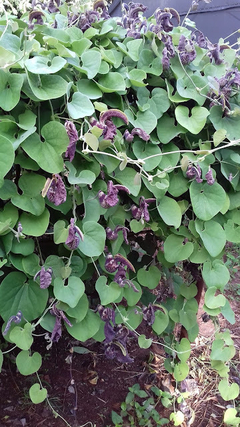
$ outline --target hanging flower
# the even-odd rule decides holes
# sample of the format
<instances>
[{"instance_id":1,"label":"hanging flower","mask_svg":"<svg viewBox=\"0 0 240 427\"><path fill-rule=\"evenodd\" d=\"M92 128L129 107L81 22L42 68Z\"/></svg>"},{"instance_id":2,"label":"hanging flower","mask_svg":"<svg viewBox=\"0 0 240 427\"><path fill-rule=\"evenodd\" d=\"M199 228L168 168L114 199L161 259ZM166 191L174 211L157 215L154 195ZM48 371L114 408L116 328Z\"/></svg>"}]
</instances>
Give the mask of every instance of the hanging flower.
<instances>
[{"instance_id":1,"label":"hanging flower","mask_svg":"<svg viewBox=\"0 0 240 427\"><path fill-rule=\"evenodd\" d=\"M58 206L66 201L66 199L67 195L65 186L63 181L60 175L58 174L54 174L49 188L47 192L47 197L50 202L54 203L55 206Z\"/></svg>"},{"instance_id":2,"label":"hanging flower","mask_svg":"<svg viewBox=\"0 0 240 427\"><path fill-rule=\"evenodd\" d=\"M199 165L195 166L193 165L189 165L187 169L186 174L187 178L191 179L195 179L197 183L200 183L204 180L201 177L202 172Z\"/></svg>"},{"instance_id":3,"label":"hanging flower","mask_svg":"<svg viewBox=\"0 0 240 427\"><path fill-rule=\"evenodd\" d=\"M59 310L56 306L56 304L55 303L50 311L51 314L55 316L56 320L55 319L55 323L51 336L51 341L54 342L58 342L62 334L62 320L66 322L71 328L72 326L72 325L62 310Z\"/></svg>"},{"instance_id":4,"label":"hanging flower","mask_svg":"<svg viewBox=\"0 0 240 427\"><path fill-rule=\"evenodd\" d=\"M131 210L133 218L137 220L149 222L150 218L150 216L148 210L149 203L153 202L155 201L154 197L153 199L145 199L142 195L139 200L139 206L133 205L132 204Z\"/></svg>"},{"instance_id":5,"label":"hanging flower","mask_svg":"<svg viewBox=\"0 0 240 427\"><path fill-rule=\"evenodd\" d=\"M121 111L117 109L110 109L106 111L105 111L100 114L99 121L95 120L97 119L91 117L90 122L92 126L96 126L101 129L103 130L102 135L103 138L112 142L113 142L117 132L117 129L115 125L112 121L112 118L115 117L119 118L125 122L125 124L128 124L128 120L126 115Z\"/></svg>"},{"instance_id":6,"label":"hanging flower","mask_svg":"<svg viewBox=\"0 0 240 427\"><path fill-rule=\"evenodd\" d=\"M76 143L78 140L78 133L76 128L73 122L69 121L66 121L64 126L65 126L69 139L69 145L68 145L66 153L65 152L65 157L69 158L69 159L71 163L75 155L76 147Z\"/></svg>"},{"instance_id":7,"label":"hanging flower","mask_svg":"<svg viewBox=\"0 0 240 427\"><path fill-rule=\"evenodd\" d=\"M115 276L114 277L114 282L118 283L120 287L124 287L126 284L130 287L132 287L135 292L139 292L139 291L135 286L133 282L126 277L128 270L129 269L135 272L135 270L132 264L124 257L120 254L118 254L114 256L112 254L108 254L105 261L105 267L108 272L112 273L116 272Z\"/></svg>"},{"instance_id":8,"label":"hanging flower","mask_svg":"<svg viewBox=\"0 0 240 427\"><path fill-rule=\"evenodd\" d=\"M133 128L131 132L131 133L127 130L126 129L123 136L127 142L132 142L134 138L135 135L139 136L139 137L145 141L147 141L151 138L150 137L143 129L139 128Z\"/></svg>"},{"instance_id":9,"label":"hanging flower","mask_svg":"<svg viewBox=\"0 0 240 427\"><path fill-rule=\"evenodd\" d=\"M207 179L207 183L210 185L213 185L215 181L214 177L213 179L213 174L211 169L208 169L210 170L206 173L205 178Z\"/></svg>"},{"instance_id":10,"label":"hanging flower","mask_svg":"<svg viewBox=\"0 0 240 427\"><path fill-rule=\"evenodd\" d=\"M119 231L122 231L123 233L123 237L126 244L129 244L127 237L127 232L129 232L129 229L123 226L118 226L120 225L116 226L114 230L113 230L109 227L106 228L106 233L107 239L112 240L116 240L118 236Z\"/></svg>"},{"instance_id":11,"label":"hanging flower","mask_svg":"<svg viewBox=\"0 0 240 427\"><path fill-rule=\"evenodd\" d=\"M46 271L44 267L42 267L41 270L36 273L34 277L34 280L36 280L38 276L40 279L40 287L41 289L45 289L49 287L51 283L52 279L52 275L53 271L51 267L49 267Z\"/></svg>"},{"instance_id":12,"label":"hanging flower","mask_svg":"<svg viewBox=\"0 0 240 427\"><path fill-rule=\"evenodd\" d=\"M5 328L3 332L3 336L5 336L8 332L10 328L12 323L19 324L21 322L22 318L22 312L20 311L18 311L16 315L11 316L8 320Z\"/></svg>"},{"instance_id":13,"label":"hanging flower","mask_svg":"<svg viewBox=\"0 0 240 427\"><path fill-rule=\"evenodd\" d=\"M188 39L183 35L182 34L179 40L179 43L178 47L180 59L183 65L186 65L193 61L196 57L196 52L193 41Z\"/></svg>"},{"instance_id":14,"label":"hanging flower","mask_svg":"<svg viewBox=\"0 0 240 427\"><path fill-rule=\"evenodd\" d=\"M114 206L117 205L118 201L119 201L118 196L118 192L120 191L124 191L128 193L129 194L130 193L127 187L118 184L114 185L112 181L110 180L107 185L107 194L100 190L98 193L98 198L101 206L106 209Z\"/></svg>"},{"instance_id":15,"label":"hanging flower","mask_svg":"<svg viewBox=\"0 0 240 427\"><path fill-rule=\"evenodd\" d=\"M70 221L70 223L68 237L65 243L69 248L71 250L75 250L78 246L80 242L80 240L84 241L84 236L80 229L75 225L75 221L73 217Z\"/></svg>"}]
</instances>

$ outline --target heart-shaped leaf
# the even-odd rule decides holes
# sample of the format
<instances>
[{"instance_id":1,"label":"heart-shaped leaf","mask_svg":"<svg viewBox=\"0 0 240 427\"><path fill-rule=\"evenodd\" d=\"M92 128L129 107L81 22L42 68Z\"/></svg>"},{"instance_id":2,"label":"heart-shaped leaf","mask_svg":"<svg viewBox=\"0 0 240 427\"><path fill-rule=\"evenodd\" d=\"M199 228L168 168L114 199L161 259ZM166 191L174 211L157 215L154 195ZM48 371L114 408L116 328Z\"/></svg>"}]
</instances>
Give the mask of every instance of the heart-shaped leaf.
<instances>
[{"instance_id":1,"label":"heart-shaped leaf","mask_svg":"<svg viewBox=\"0 0 240 427\"><path fill-rule=\"evenodd\" d=\"M213 220L208 221L204 222L197 220L196 220L195 224L196 230L200 236L203 242L206 249L212 257L215 257L219 255L225 246L226 242L226 236L224 231L221 225L217 222Z\"/></svg>"},{"instance_id":2,"label":"heart-shaped leaf","mask_svg":"<svg viewBox=\"0 0 240 427\"><path fill-rule=\"evenodd\" d=\"M56 56L51 59L50 56L41 56L39 55L25 61L25 65L28 70L29 71L34 74L50 74L55 73L62 69L66 63L67 61L63 58L59 56Z\"/></svg>"},{"instance_id":3,"label":"heart-shaped leaf","mask_svg":"<svg viewBox=\"0 0 240 427\"><path fill-rule=\"evenodd\" d=\"M46 306L48 297L48 289L40 289L39 285L34 281L31 280L27 281L27 277L21 272L10 272L3 280L0 287L0 314L6 322L12 315L16 315L17 311L21 311L23 315L29 322L40 316L43 312Z\"/></svg>"},{"instance_id":4,"label":"heart-shaped leaf","mask_svg":"<svg viewBox=\"0 0 240 427\"><path fill-rule=\"evenodd\" d=\"M169 197L165 196L159 201L161 202L157 205L157 209L164 222L168 225L171 225L177 228L179 227L181 223L182 215L180 207L176 201Z\"/></svg>"},{"instance_id":5,"label":"heart-shaped leaf","mask_svg":"<svg viewBox=\"0 0 240 427\"><path fill-rule=\"evenodd\" d=\"M232 383L231 385L229 384L227 379L225 378L221 380L218 386L218 388L222 398L226 401L233 400L237 398L239 394L239 387L237 383Z\"/></svg>"},{"instance_id":6,"label":"heart-shaped leaf","mask_svg":"<svg viewBox=\"0 0 240 427\"><path fill-rule=\"evenodd\" d=\"M61 123L52 121L43 126L41 133L42 137L44 138L44 142L41 141L39 135L35 133L29 137L22 143L22 147L27 154L38 163L41 168L46 171L50 173L60 173L63 169L63 162L62 155L66 150L69 143L69 139L65 128Z\"/></svg>"},{"instance_id":7,"label":"heart-shaped leaf","mask_svg":"<svg viewBox=\"0 0 240 427\"><path fill-rule=\"evenodd\" d=\"M177 236L172 234L170 235L169 235L165 241L164 246L164 256L168 262L174 263L183 260L188 259L192 253L194 249L194 245L190 242L185 242L185 238L180 236Z\"/></svg>"},{"instance_id":8,"label":"heart-shaped leaf","mask_svg":"<svg viewBox=\"0 0 240 427\"><path fill-rule=\"evenodd\" d=\"M190 186L190 196L194 212L198 218L207 221L214 217L223 207L225 203L226 198L226 194L224 190L221 185L215 182L213 185L208 185L207 182L199 183L193 181Z\"/></svg>"},{"instance_id":9,"label":"heart-shaped leaf","mask_svg":"<svg viewBox=\"0 0 240 427\"><path fill-rule=\"evenodd\" d=\"M80 278L74 276L70 276L68 279L68 283L66 286L63 279L57 278L54 281L54 294L57 299L68 304L72 308L76 306L78 302L84 293L85 289L85 285L84 284Z\"/></svg>"},{"instance_id":10,"label":"heart-shaped leaf","mask_svg":"<svg viewBox=\"0 0 240 427\"><path fill-rule=\"evenodd\" d=\"M142 348L146 349L150 347L152 343L152 339L150 337L148 340L144 334L142 334L138 336L138 343L140 348Z\"/></svg>"},{"instance_id":11,"label":"heart-shaped leaf","mask_svg":"<svg viewBox=\"0 0 240 427\"><path fill-rule=\"evenodd\" d=\"M193 107L191 111L189 111L188 107L182 106L183 105L178 105L175 110L175 113L176 119L180 125L184 127L189 130L192 134L197 134L202 130L205 125L208 114L209 116L209 111L204 107L197 106Z\"/></svg>"},{"instance_id":12,"label":"heart-shaped leaf","mask_svg":"<svg viewBox=\"0 0 240 427\"><path fill-rule=\"evenodd\" d=\"M203 278L207 286L208 287L209 287L213 286L222 291L223 291L225 286L228 282L230 280L230 276L228 268L226 267L222 261L217 259L218 260L208 261L204 262L202 272Z\"/></svg>"},{"instance_id":13,"label":"heart-shaped leaf","mask_svg":"<svg viewBox=\"0 0 240 427\"><path fill-rule=\"evenodd\" d=\"M238 411L237 410L237 409L230 407L232 408L227 408L224 414L224 423L227 425L234 426L238 426L240 422L240 417L238 417L236 416Z\"/></svg>"},{"instance_id":14,"label":"heart-shaped leaf","mask_svg":"<svg viewBox=\"0 0 240 427\"><path fill-rule=\"evenodd\" d=\"M55 99L61 97L65 94L67 90L68 82L59 75L53 75L49 74L43 75L35 74L28 72L27 77L29 86L32 92L38 100L46 100ZM23 87L23 91L28 95L28 91L25 84Z\"/></svg>"},{"instance_id":15,"label":"heart-shaped leaf","mask_svg":"<svg viewBox=\"0 0 240 427\"><path fill-rule=\"evenodd\" d=\"M161 277L161 273L159 269L155 266L150 266L148 270L147 270L143 268L139 269L137 273L137 279L141 285L146 287L150 289L155 289L158 285L160 281Z\"/></svg>"},{"instance_id":16,"label":"heart-shaped leaf","mask_svg":"<svg viewBox=\"0 0 240 427\"><path fill-rule=\"evenodd\" d=\"M26 323L23 328L19 326L15 326L11 331L9 336L10 340L16 344L21 350L28 350L31 346L33 342L32 332L31 325L30 323Z\"/></svg>"},{"instance_id":17,"label":"heart-shaped leaf","mask_svg":"<svg viewBox=\"0 0 240 427\"><path fill-rule=\"evenodd\" d=\"M68 329L69 334L79 341L84 342L89 339L93 337L98 331L102 322L100 318L97 314L90 310L88 310L87 314L82 321L79 322L71 319L72 327L68 325L66 325L67 331Z\"/></svg>"},{"instance_id":18,"label":"heart-shaped leaf","mask_svg":"<svg viewBox=\"0 0 240 427\"><path fill-rule=\"evenodd\" d=\"M75 92L72 97L72 101L67 104L67 106L68 112L70 117L76 120L77 119L92 115L93 114L95 110L92 103L87 96L86 96L79 92Z\"/></svg>"},{"instance_id":19,"label":"heart-shaped leaf","mask_svg":"<svg viewBox=\"0 0 240 427\"><path fill-rule=\"evenodd\" d=\"M136 119L131 111L132 110L125 110L124 112L128 118L129 122L135 127L140 128L144 130L149 134L156 128L157 124L157 119L156 117L151 111L147 110L143 112L139 111L136 116Z\"/></svg>"},{"instance_id":20,"label":"heart-shaped leaf","mask_svg":"<svg viewBox=\"0 0 240 427\"><path fill-rule=\"evenodd\" d=\"M189 340L186 338L182 338L180 342L181 343L177 343L177 347L176 347L178 358L179 358L181 362L186 362L189 357L191 352L191 348Z\"/></svg>"},{"instance_id":21,"label":"heart-shaped leaf","mask_svg":"<svg viewBox=\"0 0 240 427\"><path fill-rule=\"evenodd\" d=\"M86 294L84 293L78 302L76 306L72 308L70 307L65 308L65 310L68 315L69 316L76 319L77 322L81 322L85 317L86 316L88 311L89 305L88 299Z\"/></svg>"},{"instance_id":22,"label":"heart-shaped leaf","mask_svg":"<svg viewBox=\"0 0 240 427\"><path fill-rule=\"evenodd\" d=\"M187 376L189 372L189 368L187 363L185 362L179 362L181 363L177 363L174 367L174 377L176 381L180 382L184 380Z\"/></svg>"},{"instance_id":23,"label":"heart-shaped leaf","mask_svg":"<svg viewBox=\"0 0 240 427\"><path fill-rule=\"evenodd\" d=\"M152 326L153 331L158 335L160 335L167 327L169 323L169 317L167 313L160 310L157 310L155 313L155 320Z\"/></svg>"},{"instance_id":24,"label":"heart-shaped leaf","mask_svg":"<svg viewBox=\"0 0 240 427\"><path fill-rule=\"evenodd\" d=\"M23 212L21 216L20 217L20 221L22 225L24 235L25 234L31 236L39 236L43 235L46 231L48 227L49 223L49 219L50 215L48 210L46 208L40 216L31 215L33 214Z\"/></svg>"},{"instance_id":25,"label":"heart-shaped leaf","mask_svg":"<svg viewBox=\"0 0 240 427\"><path fill-rule=\"evenodd\" d=\"M0 102L0 106L3 110L8 111L12 110L18 103L20 99L20 94L24 79L24 78L23 74L10 73L7 73L1 69L0 70L0 91L1 95Z\"/></svg>"},{"instance_id":26,"label":"heart-shaped leaf","mask_svg":"<svg viewBox=\"0 0 240 427\"><path fill-rule=\"evenodd\" d=\"M40 388L40 387L39 383L36 383L32 385L29 390L29 395L31 400L34 404L38 404L42 402L46 399L47 395L47 389L45 388Z\"/></svg>"},{"instance_id":27,"label":"heart-shaped leaf","mask_svg":"<svg viewBox=\"0 0 240 427\"><path fill-rule=\"evenodd\" d=\"M217 288L215 287L211 287L209 288L208 288L205 294L205 303L208 308L213 309L217 308L222 307L224 306L226 302L226 298L221 294L215 295Z\"/></svg>"},{"instance_id":28,"label":"heart-shaped leaf","mask_svg":"<svg viewBox=\"0 0 240 427\"><path fill-rule=\"evenodd\" d=\"M104 276L100 276L97 281L95 285L95 287L99 295L101 302L102 305L105 306L111 303L116 301L118 299L122 292L122 290L117 283L113 282L109 285L107 285L107 278Z\"/></svg>"},{"instance_id":29,"label":"heart-shaped leaf","mask_svg":"<svg viewBox=\"0 0 240 427\"><path fill-rule=\"evenodd\" d=\"M40 354L38 352L34 352L30 357L29 351L22 350L17 356L16 359L16 364L18 369L21 374L25 376L30 375L38 371L41 366L42 362L42 358Z\"/></svg>"},{"instance_id":30,"label":"heart-shaped leaf","mask_svg":"<svg viewBox=\"0 0 240 427\"><path fill-rule=\"evenodd\" d=\"M90 257L100 256L104 249L106 237L106 234L104 228L99 224L93 221L88 221L83 224L83 228L82 228L84 236L84 241L80 240L79 246L78 247L83 254Z\"/></svg>"}]
</instances>

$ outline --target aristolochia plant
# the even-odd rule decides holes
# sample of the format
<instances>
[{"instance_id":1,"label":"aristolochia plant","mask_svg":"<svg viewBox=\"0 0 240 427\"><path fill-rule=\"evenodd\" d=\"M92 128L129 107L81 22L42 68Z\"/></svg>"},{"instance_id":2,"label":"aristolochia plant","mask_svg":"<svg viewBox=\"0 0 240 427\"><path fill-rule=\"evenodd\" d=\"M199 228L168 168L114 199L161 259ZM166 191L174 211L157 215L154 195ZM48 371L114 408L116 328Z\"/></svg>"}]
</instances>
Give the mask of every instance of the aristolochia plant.
<instances>
[{"instance_id":1,"label":"aristolochia plant","mask_svg":"<svg viewBox=\"0 0 240 427\"><path fill-rule=\"evenodd\" d=\"M91 338L104 342L105 356L123 362L132 362L127 350L130 330L142 348L150 347L154 335L161 338L167 352L173 357L166 358L165 366L179 382L187 376L190 345L198 335L197 314L202 275L207 288L204 309L211 317L222 313L229 322L234 323L234 315L223 292L230 276L222 258L226 241L240 243L240 193L239 172L240 98L239 93L240 79L238 51L223 40L214 45L186 19L190 27L180 26L177 11L158 9L148 21L142 17L145 7L139 4L124 5L122 18L110 18L103 3L98 1L94 9L75 15L59 2L52 2L42 10L35 10L21 20L5 15L1 19L0 56L0 248L2 281L0 287L0 314L4 322L2 330L4 338L21 349L15 361L19 370L24 376L36 372L41 366L41 354L31 352L32 333L39 324L49 333L50 344L60 339L63 327L76 339L83 342ZM228 363L235 351L229 332L217 334L211 353L212 365L223 378L218 388L226 400L236 398L239 386L228 384ZM175 297L162 301L154 290L159 283L162 274L171 282ZM30 391L31 399L37 404L47 396L37 383ZM143 320L152 327L152 337L140 336L134 331ZM188 283L172 269L176 263L181 263L190 276ZM175 324L183 324L185 335L178 343L173 340Z\"/></svg>"}]
</instances>

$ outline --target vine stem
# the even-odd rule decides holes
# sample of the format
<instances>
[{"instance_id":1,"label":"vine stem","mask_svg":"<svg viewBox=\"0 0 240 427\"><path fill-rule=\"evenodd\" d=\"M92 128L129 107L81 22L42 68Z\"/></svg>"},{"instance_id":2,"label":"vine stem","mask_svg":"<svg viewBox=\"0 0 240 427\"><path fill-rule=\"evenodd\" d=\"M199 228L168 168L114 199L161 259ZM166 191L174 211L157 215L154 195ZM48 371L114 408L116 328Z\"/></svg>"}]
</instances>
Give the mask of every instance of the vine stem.
<instances>
[{"instance_id":1,"label":"vine stem","mask_svg":"<svg viewBox=\"0 0 240 427\"><path fill-rule=\"evenodd\" d=\"M37 326L38 326L44 317L47 313L52 307L57 300L56 297L50 304L48 308L47 306L47 308L42 315L35 324L33 322L32 327L33 331L36 327Z\"/></svg>"}]
</instances>

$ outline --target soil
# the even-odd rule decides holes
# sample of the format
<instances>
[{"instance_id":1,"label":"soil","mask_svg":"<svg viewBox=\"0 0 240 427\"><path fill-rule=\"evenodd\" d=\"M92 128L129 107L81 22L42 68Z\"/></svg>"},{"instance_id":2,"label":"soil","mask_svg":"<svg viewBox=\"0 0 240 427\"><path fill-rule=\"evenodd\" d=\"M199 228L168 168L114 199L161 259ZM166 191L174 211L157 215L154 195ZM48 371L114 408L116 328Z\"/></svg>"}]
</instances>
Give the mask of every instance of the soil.
<instances>
[{"instance_id":1,"label":"soil","mask_svg":"<svg viewBox=\"0 0 240 427\"><path fill-rule=\"evenodd\" d=\"M32 404L29 398L28 391L32 384L36 382L36 375L24 377L17 372L14 360L16 355L12 353L6 358L0 377L0 427L63 427L67 425L71 427L108 427L113 426L111 419L111 410L120 413L120 404L125 400L129 387L138 382L142 389L148 390L151 385L156 385L161 389L176 395L175 384L172 377L165 369L163 364L166 356L162 346L157 344L152 345L150 349L139 349L135 338L130 339L129 353L135 362L131 364L121 364L116 361L106 359L102 344L90 340L86 343L79 343L71 339L70 335L65 335L50 350L46 350L47 343L43 337L37 338L33 348L43 356L43 364L39 373L42 384L48 389L48 401L37 405ZM219 427L222 423L224 411L229 403L222 400L217 389L219 378L210 366L209 359L210 346L214 332L214 326L211 321L203 322L202 298L198 315L200 334L193 346L192 354L189 360L190 372L188 378L182 383L182 391L190 391L190 397L185 405L176 406L185 414L185 421L181 426L206 427ZM240 298L237 293L240 281L240 272L235 269L236 273L227 292L228 296L236 317L236 322L233 326L223 318L219 317L220 330L230 329L232 337L235 343L236 353L232 364L230 378L240 384L239 361L240 339ZM83 346L90 351L85 354L72 353L72 346ZM173 409L169 411L158 405L157 409L162 417L168 416ZM173 426L172 422L167 426Z\"/></svg>"}]
</instances>

